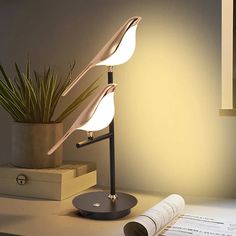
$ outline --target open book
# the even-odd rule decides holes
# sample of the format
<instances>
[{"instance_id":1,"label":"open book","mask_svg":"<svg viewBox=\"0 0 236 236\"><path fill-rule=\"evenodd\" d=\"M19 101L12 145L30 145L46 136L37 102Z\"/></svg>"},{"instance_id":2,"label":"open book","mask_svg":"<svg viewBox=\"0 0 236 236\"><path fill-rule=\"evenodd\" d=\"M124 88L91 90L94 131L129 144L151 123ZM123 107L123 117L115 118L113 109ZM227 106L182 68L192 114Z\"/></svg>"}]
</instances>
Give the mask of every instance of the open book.
<instances>
[{"instance_id":1,"label":"open book","mask_svg":"<svg viewBox=\"0 0 236 236\"><path fill-rule=\"evenodd\" d=\"M223 220L200 216L187 214L181 214L185 206L185 201L181 196L176 194L172 194L163 200L159 203L148 210L141 215L136 218L132 221L128 222L124 227L125 236L167 236L222 236L236 236L236 222L227 222Z\"/></svg>"}]
</instances>

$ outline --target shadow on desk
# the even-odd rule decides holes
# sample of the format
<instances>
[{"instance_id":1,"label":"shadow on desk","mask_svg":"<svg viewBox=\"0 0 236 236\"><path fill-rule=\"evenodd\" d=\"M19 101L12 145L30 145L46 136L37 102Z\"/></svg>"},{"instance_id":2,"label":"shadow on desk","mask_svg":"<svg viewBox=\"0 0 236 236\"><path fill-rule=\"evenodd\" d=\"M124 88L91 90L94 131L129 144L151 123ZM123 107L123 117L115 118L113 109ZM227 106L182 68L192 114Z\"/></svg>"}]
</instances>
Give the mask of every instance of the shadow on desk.
<instances>
[{"instance_id":1,"label":"shadow on desk","mask_svg":"<svg viewBox=\"0 0 236 236\"><path fill-rule=\"evenodd\" d=\"M23 221L28 221L26 220L32 219L32 216L17 215L9 214L0 214L0 228L3 227L5 227L9 225L15 225L17 222L17 224ZM4 235L8 235L8 234L1 232L0 231L0 236Z\"/></svg>"},{"instance_id":2,"label":"shadow on desk","mask_svg":"<svg viewBox=\"0 0 236 236\"><path fill-rule=\"evenodd\" d=\"M41 201L42 202L46 202L50 201L55 202L61 202L59 201L50 199L46 199L29 197L19 196L11 195L0 193L0 197L8 198L9 199L24 200L35 202L37 201L37 202Z\"/></svg>"},{"instance_id":3,"label":"shadow on desk","mask_svg":"<svg viewBox=\"0 0 236 236\"><path fill-rule=\"evenodd\" d=\"M23 236L21 235L12 234L0 232L0 236Z\"/></svg>"},{"instance_id":4,"label":"shadow on desk","mask_svg":"<svg viewBox=\"0 0 236 236\"><path fill-rule=\"evenodd\" d=\"M99 222L106 221L114 221L112 222L116 221L125 220L130 220L137 216L137 212L136 214L132 212L128 215L124 217L118 219L108 220L100 220L96 219L86 218L82 216L81 215L79 211L79 210L74 209L70 209L59 213L58 216L66 216L70 217L83 219L87 221L89 220L92 221L101 221Z\"/></svg>"}]
</instances>

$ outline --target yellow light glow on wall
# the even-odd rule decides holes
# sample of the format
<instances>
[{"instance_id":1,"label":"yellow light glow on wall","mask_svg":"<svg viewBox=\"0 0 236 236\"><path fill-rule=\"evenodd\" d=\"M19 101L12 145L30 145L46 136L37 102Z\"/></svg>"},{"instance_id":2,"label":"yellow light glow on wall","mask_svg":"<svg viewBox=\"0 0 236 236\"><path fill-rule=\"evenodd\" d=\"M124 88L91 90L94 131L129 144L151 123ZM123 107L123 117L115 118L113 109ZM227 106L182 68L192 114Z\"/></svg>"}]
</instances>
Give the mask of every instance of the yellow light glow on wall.
<instances>
[{"instance_id":1,"label":"yellow light glow on wall","mask_svg":"<svg viewBox=\"0 0 236 236\"><path fill-rule=\"evenodd\" d=\"M227 196L236 197L235 175L236 171L236 121L234 117L219 117L219 110L221 103L221 0L174 0L166 1L162 0L148 1L139 0L121 1L111 1L99 0L99 4L93 7L86 1L74 1L68 4L61 1L56 11L50 12L47 3L22 3L16 7L17 11L13 12L11 4L8 13L9 23L12 27L2 27L2 42L0 46L2 58L9 61L25 54L31 45L33 55L40 65L53 63L61 65L75 58L78 66L74 71L79 73L122 23L131 16L136 15L143 16L137 31L137 40L135 52L129 62L114 68L114 82L118 84L115 99L116 114L115 116L117 184L121 188L133 189L167 193L179 192L194 195ZM70 159L97 162L98 172L98 181L100 185L109 185L107 142L79 150L73 147L82 138L75 134L65 144L65 159ZM66 101L75 96L79 90L95 79L101 72L105 72L105 67L97 67L89 72L79 86L66 97ZM73 115L65 122L65 130L69 127L78 114ZM16 38L26 43L20 47L16 42ZM101 80L101 84L106 83L105 75ZM35 32L35 25L44 25L38 28ZM4 141L3 152L7 153ZM26 16L32 20L30 22L25 19ZM50 17L39 17L43 14ZM28 14L20 14L26 10ZM51 40L41 40L46 37ZM4 24L8 20L4 18ZM6 125L2 120L2 126Z\"/></svg>"},{"instance_id":2,"label":"yellow light glow on wall","mask_svg":"<svg viewBox=\"0 0 236 236\"><path fill-rule=\"evenodd\" d=\"M220 56L221 48L220 36L221 18L221 9L219 1L208 1L173 1L170 7L170 2L156 1L153 5L145 8L140 7L143 20L137 32L137 43L135 52L132 59L127 63L114 70L116 81L119 85L116 95L116 143L118 186L123 188L168 193L176 192L192 195L227 196L236 196L236 191L233 174L236 170L231 164L236 162L233 152L234 141L230 141L236 132L236 127L232 118L226 118L218 116L218 110L221 104L221 60ZM99 184L108 186L109 174L102 166L105 162L106 152L100 149L99 153L91 150L88 156L84 150L80 154L92 159L91 154L95 153L101 156L99 163ZM152 8L159 11L150 10Z\"/></svg>"}]
</instances>

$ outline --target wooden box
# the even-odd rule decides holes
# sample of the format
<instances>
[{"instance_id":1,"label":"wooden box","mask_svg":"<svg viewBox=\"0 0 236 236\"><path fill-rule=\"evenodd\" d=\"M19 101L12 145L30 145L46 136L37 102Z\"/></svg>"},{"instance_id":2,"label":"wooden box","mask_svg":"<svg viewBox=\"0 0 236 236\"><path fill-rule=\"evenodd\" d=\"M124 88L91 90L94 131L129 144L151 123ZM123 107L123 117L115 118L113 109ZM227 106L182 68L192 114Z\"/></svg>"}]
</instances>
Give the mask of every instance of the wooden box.
<instances>
[{"instance_id":1,"label":"wooden box","mask_svg":"<svg viewBox=\"0 0 236 236\"><path fill-rule=\"evenodd\" d=\"M67 198L84 190L96 185L96 169L94 163L76 162L68 162L57 168L41 169L31 169L17 168L10 165L4 165L0 166L0 193L17 196L31 197L38 198L57 200L62 200Z\"/></svg>"}]
</instances>

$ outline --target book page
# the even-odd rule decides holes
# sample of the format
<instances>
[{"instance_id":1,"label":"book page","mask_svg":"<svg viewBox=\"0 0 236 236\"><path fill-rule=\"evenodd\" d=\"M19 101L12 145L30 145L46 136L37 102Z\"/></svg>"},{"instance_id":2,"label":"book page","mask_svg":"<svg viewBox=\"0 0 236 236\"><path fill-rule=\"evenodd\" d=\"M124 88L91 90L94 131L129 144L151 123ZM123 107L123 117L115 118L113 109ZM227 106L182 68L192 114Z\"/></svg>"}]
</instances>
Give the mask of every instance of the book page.
<instances>
[{"instance_id":1,"label":"book page","mask_svg":"<svg viewBox=\"0 0 236 236\"><path fill-rule=\"evenodd\" d=\"M148 210L141 215L136 218L132 221L128 223L124 226L124 232L126 236L136 236L140 235L145 236L152 236L154 235L162 229L164 228L164 226L171 222L174 218L182 212L185 206L185 204L184 200L181 196L176 194L172 194L153 207Z\"/></svg>"},{"instance_id":2,"label":"book page","mask_svg":"<svg viewBox=\"0 0 236 236\"><path fill-rule=\"evenodd\" d=\"M182 236L186 235L199 236L211 236L236 236L236 222L225 221L225 220L215 218L193 215L189 214L185 214L180 216L169 225L159 234L157 235L164 236Z\"/></svg>"}]
</instances>

